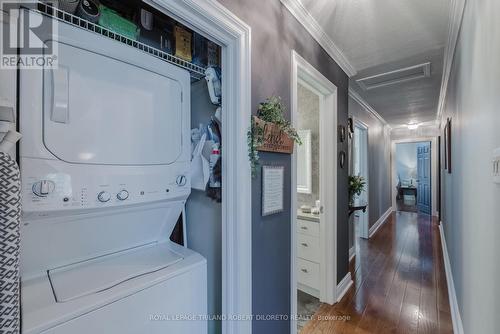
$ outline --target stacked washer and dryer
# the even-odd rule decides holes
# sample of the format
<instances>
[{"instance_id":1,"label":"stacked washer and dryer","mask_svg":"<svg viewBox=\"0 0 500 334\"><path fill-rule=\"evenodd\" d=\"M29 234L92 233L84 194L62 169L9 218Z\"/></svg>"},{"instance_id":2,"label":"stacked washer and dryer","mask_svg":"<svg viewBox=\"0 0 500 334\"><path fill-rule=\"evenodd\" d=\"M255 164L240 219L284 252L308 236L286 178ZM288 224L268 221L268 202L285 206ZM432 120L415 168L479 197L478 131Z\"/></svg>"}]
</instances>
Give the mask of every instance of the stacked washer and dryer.
<instances>
[{"instance_id":1,"label":"stacked washer and dryer","mask_svg":"<svg viewBox=\"0 0 500 334\"><path fill-rule=\"evenodd\" d=\"M120 43L61 22L58 26L57 38L47 33L44 40L57 45L59 66L55 69L25 70L20 72L19 101L19 123L22 136L19 153L22 183L21 268L22 334L152 333L202 334L207 332L207 301L206 260L194 251L170 242L169 238L190 193L190 76L187 71Z\"/></svg>"}]
</instances>

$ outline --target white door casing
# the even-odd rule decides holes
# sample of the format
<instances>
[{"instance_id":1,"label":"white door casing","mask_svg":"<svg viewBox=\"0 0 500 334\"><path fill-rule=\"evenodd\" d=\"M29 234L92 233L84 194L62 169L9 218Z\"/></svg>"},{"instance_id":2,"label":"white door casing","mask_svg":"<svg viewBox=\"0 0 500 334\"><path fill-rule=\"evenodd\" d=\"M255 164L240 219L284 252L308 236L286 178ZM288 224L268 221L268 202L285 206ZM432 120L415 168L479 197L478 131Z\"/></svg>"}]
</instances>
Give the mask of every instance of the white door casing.
<instances>
[{"instance_id":1,"label":"white door casing","mask_svg":"<svg viewBox=\"0 0 500 334\"><path fill-rule=\"evenodd\" d=\"M320 247L321 251L320 286L320 301L330 304L336 303L337 297L337 248L337 205L336 201L337 181L337 87L297 53L294 49L292 53L291 86L292 105L291 120L294 127L297 122L298 111L297 86L299 82L305 83L320 95L320 185L320 199L324 210L320 217ZM291 188L291 311L292 316L291 327L291 334L297 333L297 323L293 316L297 314L297 286L296 263L297 253L296 246L297 184L297 152L296 147L292 157Z\"/></svg>"},{"instance_id":2,"label":"white door casing","mask_svg":"<svg viewBox=\"0 0 500 334\"><path fill-rule=\"evenodd\" d=\"M369 184L368 161L368 154L369 156L368 147L368 137L369 131L368 126L355 118L353 118L354 127L360 131L360 136L357 141L354 135L353 146L353 162L356 163L355 160L357 157L354 150L359 149L360 161L359 160L360 175L365 178L366 185L365 189L360 198L364 200L368 203L369 197ZM368 205L365 212L359 211L352 214L359 216L359 229L361 238L369 239L369 205ZM353 174L356 174L356 170L355 172L353 168Z\"/></svg>"}]
</instances>

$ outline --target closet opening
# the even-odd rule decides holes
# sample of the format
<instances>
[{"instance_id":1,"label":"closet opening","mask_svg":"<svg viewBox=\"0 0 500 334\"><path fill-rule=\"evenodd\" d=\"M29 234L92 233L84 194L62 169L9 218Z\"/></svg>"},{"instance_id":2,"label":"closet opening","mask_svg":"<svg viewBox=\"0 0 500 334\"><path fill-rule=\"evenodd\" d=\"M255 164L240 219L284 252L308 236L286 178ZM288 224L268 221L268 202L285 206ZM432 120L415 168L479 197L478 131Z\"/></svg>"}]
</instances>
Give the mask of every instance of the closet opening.
<instances>
[{"instance_id":1,"label":"closet opening","mask_svg":"<svg viewBox=\"0 0 500 334\"><path fill-rule=\"evenodd\" d=\"M251 204L250 169L246 152L246 134L250 121L250 28L218 3L189 3L157 0L149 1L86 0L83 6L74 6L55 8L40 1L36 11L73 26L110 39L110 43L121 43L188 71L191 78L190 94L180 94L181 100L189 99L191 113L188 124L191 129L190 148L191 171L187 180L180 175L176 181L178 185L190 181L191 193L172 233L170 239L201 254L207 260L208 322L208 333L251 332L251 321L221 321L235 315L251 315L251 309ZM169 143L159 142L154 145L165 146ZM227 123L232 126L226 128L222 125ZM234 111L226 114L225 109Z\"/></svg>"}]
</instances>

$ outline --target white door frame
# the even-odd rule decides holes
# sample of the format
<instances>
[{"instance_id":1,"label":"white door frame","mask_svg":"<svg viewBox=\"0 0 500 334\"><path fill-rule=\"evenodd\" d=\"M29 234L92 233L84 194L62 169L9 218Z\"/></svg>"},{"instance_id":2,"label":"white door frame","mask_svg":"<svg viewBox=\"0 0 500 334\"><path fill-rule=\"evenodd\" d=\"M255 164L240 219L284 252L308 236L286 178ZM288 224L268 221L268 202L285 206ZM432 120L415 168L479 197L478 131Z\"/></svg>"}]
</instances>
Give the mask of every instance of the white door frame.
<instances>
[{"instance_id":1,"label":"white door frame","mask_svg":"<svg viewBox=\"0 0 500 334\"><path fill-rule=\"evenodd\" d=\"M224 172L222 176L222 231L223 235L222 258L222 313L230 320L222 321L222 333L227 334L235 333L244 334L252 334L252 322L248 316L252 313L252 263L251 259L252 245L251 234L252 236L251 172L250 165L248 161L246 133L250 125L251 109L251 28L218 2L214 0L145 0L145 2L174 17L191 28L204 33L206 37L218 42L222 46L223 96L223 110L231 111L222 113L222 135L224 139L224 153L222 157L222 168ZM247 316L244 321L240 321L241 316Z\"/></svg>"},{"instance_id":2,"label":"white door frame","mask_svg":"<svg viewBox=\"0 0 500 334\"><path fill-rule=\"evenodd\" d=\"M366 140L362 147L364 147L365 159L363 163L362 169L365 173L366 188L365 189L366 194L367 202L369 204L369 171L368 165L369 157L369 151L368 147L369 143L369 127L364 123L355 117L351 117L353 118L353 126L363 129L366 133ZM366 218L363 223L360 230L360 236L365 239L369 239L369 210L371 205L367 205L366 211L362 214L364 214ZM354 140L353 141L353 151L355 146L359 144ZM353 160L354 158L354 151L353 154ZM357 242L356 240L353 241Z\"/></svg>"},{"instance_id":3,"label":"white door frame","mask_svg":"<svg viewBox=\"0 0 500 334\"><path fill-rule=\"evenodd\" d=\"M432 216L438 216L437 205L437 176L438 170L437 141L437 137L414 137L416 138L411 138L391 141L391 165L392 203L393 211L397 211L396 194L397 179L396 166L396 144L404 143L408 143L431 142L431 194Z\"/></svg>"},{"instance_id":4,"label":"white door frame","mask_svg":"<svg viewBox=\"0 0 500 334\"><path fill-rule=\"evenodd\" d=\"M320 277L320 301L330 304L336 303L337 297L337 247L337 159L337 87L304 59L296 51L292 50L291 89L291 120L293 125L297 125L298 109L297 84L301 81L305 82L320 94L320 184L327 184L324 180L329 180L328 187L322 186L320 190L322 205L325 209L320 219L320 242L321 256ZM296 263L297 253L296 246L297 184L297 154L295 149L292 158L291 185L291 287L291 334L297 333L297 323L295 317L297 313L297 286Z\"/></svg>"}]
</instances>

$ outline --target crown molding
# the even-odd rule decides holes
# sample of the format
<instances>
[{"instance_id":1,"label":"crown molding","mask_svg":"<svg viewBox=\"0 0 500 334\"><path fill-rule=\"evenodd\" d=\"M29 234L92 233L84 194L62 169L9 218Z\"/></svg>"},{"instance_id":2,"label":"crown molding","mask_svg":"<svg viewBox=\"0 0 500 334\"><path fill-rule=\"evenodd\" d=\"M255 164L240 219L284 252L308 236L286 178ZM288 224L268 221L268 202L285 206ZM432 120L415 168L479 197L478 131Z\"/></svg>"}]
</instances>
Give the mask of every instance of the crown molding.
<instances>
[{"instance_id":1,"label":"crown molding","mask_svg":"<svg viewBox=\"0 0 500 334\"><path fill-rule=\"evenodd\" d=\"M291 14L295 17L328 54L342 69L349 77L355 76L358 72L355 68L349 61L340 49L327 34L319 24L299 0L280 0L283 5L289 10Z\"/></svg>"},{"instance_id":2,"label":"crown molding","mask_svg":"<svg viewBox=\"0 0 500 334\"><path fill-rule=\"evenodd\" d=\"M445 47L443 69L444 67L441 85L439 99L436 122L440 126L442 120L450 77L455 53L462 23L466 0L451 0L448 30L448 35Z\"/></svg>"},{"instance_id":3,"label":"crown molding","mask_svg":"<svg viewBox=\"0 0 500 334\"><path fill-rule=\"evenodd\" d=\"M352 88L350 87L348 91L350 97L353 99L368 112L370 113L387 127L391 129L392 128L382 116L374 110L374 108L364 99Z\"/></svg>"}]
</instances>

